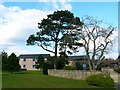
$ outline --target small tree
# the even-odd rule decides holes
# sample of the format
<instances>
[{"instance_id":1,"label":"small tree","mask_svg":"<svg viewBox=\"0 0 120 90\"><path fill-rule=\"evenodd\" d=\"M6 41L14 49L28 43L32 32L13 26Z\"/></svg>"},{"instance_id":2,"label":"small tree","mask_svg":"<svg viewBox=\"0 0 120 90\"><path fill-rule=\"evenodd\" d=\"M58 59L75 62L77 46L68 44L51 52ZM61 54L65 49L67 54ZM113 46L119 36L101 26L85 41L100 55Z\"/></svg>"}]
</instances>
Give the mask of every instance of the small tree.
<instances>
[{"instance_id":1,"label":"small tree","mask_svg":"<svg viewBox=\"0 0 120 90\"><path fill-rule=\"evenodd\" d=\"M44 70L43 69L43 65L45 61L44 60L43 56L40 55L37 60L36 65L36 69Z\"/></svg>"},{"instance_id":2,"label":"small tree","mask_svg":"<svg viewBox=\"0 0 120 90\"><path fill-rule=\"evenodd\" d=\"M60 56L56 59L59 59L57 60L57 64L56 65L57 69L64 69L62 68L69 64L68 59L68 57L65 52L60 52Z\"/></svg>"},{"instance_id":3,"label":"small tree","mask_svg":"<svg viewBox=\"0 0 120 90\"><path fill-rule=\"evenodd\" d=\"M44 75L48 75L48 68L50 68L50 64L46 61L44 59L42 55L40 55L37 60L36 64L36 68L42 70L42 71Z\"/></svg>"},{"instance_id":4,"label":"small tree","mask_svg":"<svg viewBox=\"0 0 120 90\"><path fill-rule=\"evenodd\" d=\"M7 71L10 71L8 72L13 73L15 71L19 71L20 69L19 60L17 56L16 57L15 53L13 53L8 57L7 66Z\"/></svg>"},{"instance_id":5,"label":"small tree","mask_svg":"<svg viewBox=\"0 0 120 90\"><path fill-rule=\"evenodd\" d=\"M54 65L55 59L57 57L54 56L49 57L47 58L48 68L50 69L54 69Z\"/></svg>"}]
</instances>

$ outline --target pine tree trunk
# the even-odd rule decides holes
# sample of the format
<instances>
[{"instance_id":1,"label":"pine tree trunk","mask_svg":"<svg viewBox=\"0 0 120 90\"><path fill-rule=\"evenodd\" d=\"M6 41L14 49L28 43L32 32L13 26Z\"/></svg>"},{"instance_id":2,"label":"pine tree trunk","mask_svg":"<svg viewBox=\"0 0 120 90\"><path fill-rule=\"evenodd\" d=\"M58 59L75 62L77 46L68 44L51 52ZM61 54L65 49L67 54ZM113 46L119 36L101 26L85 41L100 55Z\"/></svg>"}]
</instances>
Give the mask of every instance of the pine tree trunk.
<instances>
[{"instance_id":1,"label":"pine tree trunk","mask_svg":"<svg viewBox=\"0 0 120 90\"><path fill-rule=\"evenodd\" d=\"M58 45L56 40L55 45L55 58L54 65L54 69L57 69L57 47Z\"/></svg>"}]
</instances>

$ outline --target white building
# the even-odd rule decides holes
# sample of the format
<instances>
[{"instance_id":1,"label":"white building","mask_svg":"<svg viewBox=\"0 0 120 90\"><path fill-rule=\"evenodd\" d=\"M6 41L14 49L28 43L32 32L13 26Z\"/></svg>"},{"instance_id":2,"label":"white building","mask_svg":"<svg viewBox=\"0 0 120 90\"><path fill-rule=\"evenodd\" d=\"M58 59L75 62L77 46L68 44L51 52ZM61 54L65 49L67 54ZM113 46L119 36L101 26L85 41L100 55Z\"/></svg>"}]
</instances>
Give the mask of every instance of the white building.
<instances>
[{"instance_id":1,"label":"white building","mask_svg":"<svg viewBox=\"0 0 120 90\"><path fill-rule=\"evenodd\" d=\"M51 55L49 54L23 54L19 56L19 63L21 67L21 69L32 70L37 70L35 67L35 65L37 61L38 56L41 56L39 55L43 56L44 60L48 60L46 59Z\"/></svg>"}]
</instances>

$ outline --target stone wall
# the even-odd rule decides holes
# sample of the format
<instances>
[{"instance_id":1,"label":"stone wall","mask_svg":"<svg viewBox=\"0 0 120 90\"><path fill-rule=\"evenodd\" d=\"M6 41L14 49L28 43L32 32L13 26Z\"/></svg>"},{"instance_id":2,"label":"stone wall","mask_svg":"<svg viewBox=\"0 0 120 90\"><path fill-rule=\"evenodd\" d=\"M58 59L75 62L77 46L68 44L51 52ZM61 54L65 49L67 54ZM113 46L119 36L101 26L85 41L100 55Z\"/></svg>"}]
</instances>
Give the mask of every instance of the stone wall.
<instances>
[{"instance_id":1,"label":"stone wall","mask_svg":"<svg viewBox=\"0 0 120 90\"><path fill-rule=\"evenodd\" d=\"M90 71L84 72L81 70L59 70L49 69L48 71L48 75L53 76L61 77L65 78L78 79L78 80L82 79L82 80L86 79L87 76L98 73L102 73L100 71L94 72L96 73L92 72L88 72Z\"/></svg>"}]
</instances>

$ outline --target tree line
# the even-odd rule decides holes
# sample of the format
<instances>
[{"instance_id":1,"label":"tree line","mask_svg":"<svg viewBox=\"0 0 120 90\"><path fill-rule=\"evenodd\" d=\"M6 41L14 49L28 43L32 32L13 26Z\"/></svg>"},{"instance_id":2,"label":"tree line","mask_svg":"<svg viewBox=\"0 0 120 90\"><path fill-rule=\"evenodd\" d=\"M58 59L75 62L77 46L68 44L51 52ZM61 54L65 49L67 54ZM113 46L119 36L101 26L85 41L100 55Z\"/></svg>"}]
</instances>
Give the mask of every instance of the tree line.
<instances>
[{"instance_id":1,"label":"tree line","mask_svg":"<svg viewBox=\"0 0 120 90\"><path fill-rule=\"evenodd\" d=\"M7 71L11 73L22 70L19 64L19 57L16 56L15 53L12 53L12 54L8 56L7 52L3 51L1 55L2 57L2 71ZM39 56L35 59L37 59L35 66L35 68L43 72L43 74L47 75L48 73L48 71L46 70L50 69L54 69L54 63L55 59L54 61L54 55L52 58L52 56L47 58L47 61L44 60L43 56L39 55L41 56ZM67 58L62 56L58 57L57 56L56 69L63 69L63 66L64 68L67 62L68 64Z\"/></svg>"},{"instance_id":2,"label":"tree line","mask_svg":"<svg viewBox=\"0 0 120 90\"><path fill-rule=\"evenodd\" d=\"M15 54L16 53L12 53L9 57L7 53L8 52L3 51L2 54L2 71L10 71L8 72L12 73L16 71L19 71L20 70L19 59Z\"/></svg>"}]
</instances>

